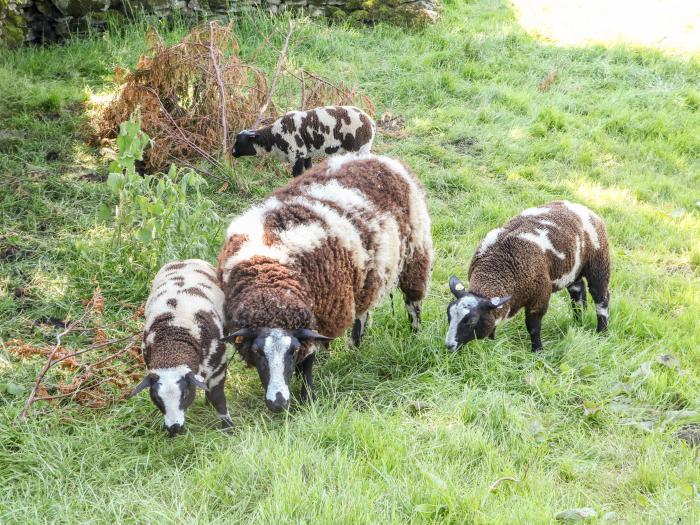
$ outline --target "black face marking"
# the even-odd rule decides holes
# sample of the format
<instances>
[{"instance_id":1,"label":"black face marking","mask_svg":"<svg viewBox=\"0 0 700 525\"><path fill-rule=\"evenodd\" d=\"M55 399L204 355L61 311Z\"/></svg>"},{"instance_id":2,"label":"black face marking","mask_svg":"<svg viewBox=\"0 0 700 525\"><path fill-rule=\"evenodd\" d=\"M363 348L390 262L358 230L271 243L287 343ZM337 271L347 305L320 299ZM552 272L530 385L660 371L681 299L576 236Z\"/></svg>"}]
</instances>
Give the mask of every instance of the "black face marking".
<instances>
[{"instance_id":1,"label":"black face marking","mask_svg":"<svg viewBox=\"0 0 700 525\"><path fill-rule=\"evenodd\" d=\"M237 348L246 361L257 368L260 379L265 391L265 398L268 408L276 413L287 408L290 400L289 387L294 369L302 359L304 344L309 344L313 341L329 340L323 336L311 330L302 329L298 330L289 330L270 328L265 327L260 329L240 330L227 338L233 340Z\"/></svg>"},{"instance_id":2,"label":"black face marking","mask_svg":"<svg viewBox=\"0 0 700 525\"><path fill-rule=\"evenodd\" d=\"M256 151L254 145L256 135L249 130L244 130L238 134L234 143L232 154L235 158L246 156L256 156Z\"/></svg>"},{"instance_id":3,"label":"black face marking","mask_svg":"<svg viewBox=\"0 0 700 525\"><path fill-rule=\"evenodd\" d=\"M449 304L447 309L448 325L448 331L445 342L448 349L455 350L464 344L475 339L481 339L489 337L495 329L495 317L492 311L506 303L511 297L490 299L479 297L470 293L465 293Z\"/></svg>"}]
</instances>

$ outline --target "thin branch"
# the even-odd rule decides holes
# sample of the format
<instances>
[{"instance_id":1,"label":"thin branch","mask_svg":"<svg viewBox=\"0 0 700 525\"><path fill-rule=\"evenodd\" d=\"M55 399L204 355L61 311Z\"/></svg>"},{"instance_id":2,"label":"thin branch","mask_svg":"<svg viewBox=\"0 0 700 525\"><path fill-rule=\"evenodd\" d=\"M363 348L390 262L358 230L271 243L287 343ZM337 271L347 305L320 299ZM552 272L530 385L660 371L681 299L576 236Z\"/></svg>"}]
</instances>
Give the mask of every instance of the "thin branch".
<instances>
[{"instance_id":1,"label":"thin branch","mask_svg":"<svg viewBox=\"0 0 700 525\"><path fill-rule=\"evenodd\" d=\"M488 492L492 493L493 492L494 492L501 483L507 481L514 482L518 482L520 481L515 478L511 477L502 477L493 482L489 487Z\"/></svg>"},{"instance_id":2,"label":"thin branch","mask_svg":"<svg viewBox=\"0 0 700 525\"><path fill-rule=\"evenodd\" d=\"M67 355L61 357L51 362L48 368L50 368L67 359L101 348L112 345L116 343L135 338L139 334L137 332L122 338L115 339L111 340L101 343L93 345L85 349L77 351Z\"/></svg>"},{"instance_id":3,"label":"thin branch","mask_svg":"<svg viewBox=\"0 0 700 525\"><path fill-rule=\"evenodd\" d=\"M62 398L69 397L73 397L78 394L94 388L110 381L114 380L113 376L102 380L97 383L88 385L82 384L75 390L67 393L48 396L37 397L34 401L44 401Z\"/></svg>"},{"instance_id":4,"label":"thin branch","mask_svg":"<svg viewBox=\"0 0 700 525\"><path fill-rule=\"evenodd\" d=\"M214 46L214 23L210 21L210 40L209 49L210 59L214 68L215 76L219 88L220 94L221 120L223 137L222 142L223 154L226 155L228 151L228 147L227 143L228 133L226 110L226 99L225 90L221 76L221 73L218 61L215 55Z\"/></svg>"},{"instance_id":5,"label":"thin branch","mask_svg":"<svg viewBox=\"0 0 700 525\"><path fill-rule=\"evenodd\" d=\"M286 57L286 54L290 39L293 32L293 24L291 18L289 21L289 29L285 39L285 41L279 57L276 69L264 103L255 122L252 127L253 129L257 128L267 110L272 98L278 77L279 77L282 67Z\"/></svg>"},{"instance_id":6,"label":"thin branch","mask_svg":"<svg viewBox=\"0 0 700 525\"><path fill-rule=\"evenodd\" d=\"M94 304L90 303L81 316L75 321L69 324L64 330L56 336L56 344L49 355L47 360L36 379L31 392L26 401L20 416L20 419L25 420L28 418L29 412L32 405L36 400L37 392L42 381L47 372L52 365L52 361L54 356L60 347L61 343L61 338L69 333L79 324L84 320L94 307Z\"/></svg>"}]
</instances>

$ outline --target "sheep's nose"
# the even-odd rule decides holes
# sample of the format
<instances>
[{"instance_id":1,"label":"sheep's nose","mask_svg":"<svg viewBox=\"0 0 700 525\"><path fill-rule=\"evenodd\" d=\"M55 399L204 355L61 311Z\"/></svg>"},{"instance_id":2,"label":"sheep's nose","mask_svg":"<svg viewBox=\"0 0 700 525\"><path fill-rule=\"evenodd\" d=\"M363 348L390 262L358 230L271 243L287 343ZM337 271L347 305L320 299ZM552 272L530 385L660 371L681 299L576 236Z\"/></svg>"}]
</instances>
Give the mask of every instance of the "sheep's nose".
<instances>
[{"instance_id":1,"label":"sheep's nose","mask_svg":"<svg viewBox=\"0 0 700 525\"><path fill-rule=\"evenodd\" d=\"M170 437L175 437L176 435L184 433L185 430L184 425L176 424L166 427L166 429Z\"/></svg>"},{"instance_id":2,"label":"sheep's nose","mask_svg":"<svg viewBox=\"0 0 700 525\"><path fill-rule=\"evenodd\" d=\"M290 403L289 399L285 399L282 394L278 392L274 401L270 401L270 400L266 398L266 404L268 408L273 412L278 413L288 409Z\"/></svg>"},{"instance_id":3,"label":"sheep's nose","mask_svg":"<svg viewBox=\"0 0 700 525\"><path fill-rule=\"evenodd\" d=\"M458 346L456 343L446 343L447 349L454 352L455 351L457 350Z\"/></svg>"}]
</instances>

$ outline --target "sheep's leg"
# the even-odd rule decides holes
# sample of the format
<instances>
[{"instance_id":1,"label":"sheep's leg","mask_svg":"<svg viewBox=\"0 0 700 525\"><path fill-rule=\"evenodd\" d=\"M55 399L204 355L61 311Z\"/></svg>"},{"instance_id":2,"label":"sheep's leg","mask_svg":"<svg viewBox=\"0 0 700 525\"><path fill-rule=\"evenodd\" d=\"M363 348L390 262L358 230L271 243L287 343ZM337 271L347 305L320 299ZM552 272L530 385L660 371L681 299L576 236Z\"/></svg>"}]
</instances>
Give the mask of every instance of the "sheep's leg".
<instances>
[{"instance_id":1,"label":"sheep's leg","mask_svg":"<svg viewBox=\"0 0 700 525\"><path fill-rule=\"evenodd\" d=\"M425 295L430 275L430 256L423 252L417 251L413 255L406 263L399 277L399 287L403 293L407 311L412 330L416 331L420 328L421 318L421 304Z\"/></svg>"},{"instance_id":2,"label":"sheep's leg","mask_svg":"<svg viewBox=\"0 0 700 525\"><path fill-rule=\"evenodd\" d=\"M588 278L590 292L595 304L597 320L596 332L602 332L607 330L609 321L609 313L608 309L609 301L609 292L607 278L602 282Z\"/></svg>"},{"instance_id":3,"label":"sheep's leg","mask_svg":"<svg viewBox=\"0 0 700 525\"><path fill-rule=\"evenodd\" d=\"M421 320L421 300L414 301L410 301L405 296L405 304L408 314L411 327L414 332L420 330Z\"/></svg>"},{"instance_id":4,"label":"sheep's leg","mask_svg":"<svg viewBox=\"0 0 700 525\"><path fill-rule=\"evenodd\" d=\"M206 399L214 406L221 420L222 429L229 429L233 427L233 423L228 411L224 388L226 373L226 363L223 364L223 369L219 374L212 376L208 382L208 389L205 394Z\"/></svg>"},{"instance_id":5,"label":"sheep's leg","mask_svg":"<svg viewBox=\"0 0 700 525\"><path fill-rule=\"evenodd\" d=\"M304 403L314 400L312 370L315 357L315 353L310 353L297 367L297 371L301 371L302 375L302 382L301 399Z\"/></svg>"},{"instance_id":6,"label":"sheep's leg","mask_svg":"<svg viewBox=\"0 0 700 525\"><path fill-rule=\"evenodd\" d=\"M309 158L304 159L304 169L308 169L312 167L312 160L309 156Z\"/></svg>"},{"instance_id":7,"label":"sheep's leg","mask_svg":"<svg viewBox=\"0 0 700 525\"><path fill-rule=\"evenodd\" d=\"M588 283L588 287L595 304L597 319L597 332L602 332L607 330L609 321L609 313L608 309L609 301L610 264L608 251L602 247L596 254L593 260L585 272L585 277Z\"/></svg>"},{"instance_id":8,"label":"sheep's leg","mask_svg":"<svg viewBox=\"0 0 700 525\"><path fill-rule=\"evenodd\" d=\"M580 278L567 287L567 289L571 299L575 322L581 322L583 312L584 312L587 306L587 292L584 280Z\"/></svg>"},{"instance_id":9,"label":"sheep's leg","mask_svg":"<svg viewBox=\"0 0 700 525\"><path fill-rule=\"evenodd\" d=\"M538 311L526 310L526 319L525 319L527 330L530 336L532 345L532 351L535 352L542 350L541 333L541 322L545 312L543 311Z\"/></svg>"},{"instance_id":10,"label":"sheep's leg","mask_svg":"<svg viewBox=\"0 0 700 525\"><path fill-rule=\"evenodd\" d=\"M370 314L367 312L355 320L352 331L352 339L354 346L359 346L361 342L364 337L366 330L366 324L368 320L369 315Z\"/></svg>"},{"instance_id":11,"label":"sheep's leg","mask_svg":"<svg viewBox=\"0 0 700 525\"><path fill-rule=\"evenodd\" d=\"M305 159L303 158L297 158L293 165L292 174L295 178L296 177L302 174L304 170Z\"/></svg>"},{"instance_id":12,"label":"sheep's leg","mask_svg":"<svg viewBox=\"0 0 700 525\"><path fill-rule=\"evenodd\" d=\"M495 340L495 336L496 330L494 327L494 329L489 336L489 339L494 340Z\"/></svg>"}]
</instances>

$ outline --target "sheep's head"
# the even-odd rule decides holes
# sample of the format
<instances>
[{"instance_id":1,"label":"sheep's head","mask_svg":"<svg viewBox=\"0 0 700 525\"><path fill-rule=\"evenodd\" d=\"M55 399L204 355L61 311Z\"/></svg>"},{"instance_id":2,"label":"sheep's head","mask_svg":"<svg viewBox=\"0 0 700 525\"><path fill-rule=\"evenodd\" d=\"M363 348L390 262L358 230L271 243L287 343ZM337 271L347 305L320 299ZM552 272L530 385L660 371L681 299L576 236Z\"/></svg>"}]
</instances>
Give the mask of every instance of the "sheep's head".
<instances>
[{"instance_id":1,"label":"sheep's head","mask_svg":"<svg viewBox=\"0 0 700 525\"><path fill-rule=\"evenodd\" d=\"M495 321L494 310L503 306L510 300L512 296L487 298L481 297L469 292L457 277L452 276L449 281L450 290L456 298L448 306L447 310L448 322L448 329L445 341L447 348L454 351L464 344L474 339L482 339L491 335L495 328Z\"/></svg>"},{"instance_id":2,"label":"sheep's head","mask_svg":"<svg viewBox=\"0 0 700 525\"><path fill-rule=\"evenodd\" d=\"M232 155L236 158L244 156L255 156L258 152L259 145L257 148L256 145L256 141L260 135L252 130L244 130L239 132L233 146Z\"/></svg>"},{"instance_id":3,"label":"sheep's head","mask_svg":"<svg viewBox=\"0 0 700 525\"><path fill-rule=\"evenodd\" d=\"M268 408L274 412L279 412L289 408L290 394L289 386L295 366L306 358L313 350L315 342L331 340L312 330L306 329L288 330L268 327L253 329L241 329L224 339L234 343L238 351L247 362L256 367L265 391L265 400Z\"/></svg>"},{"instance_id":4,"label":"sheep's head","mask_svg":"<svg viewBox=\"0 0 700 525\"><path fill-rule=\"evenodd\" d=\"M131 398L148 387L150 391L150 396L154 404L164 415L166 429L171 437L184 432L185 412L194 400L197 388L207 389L206 385L201 377L194 374L187 365L182 365L177 367L152 369L132 393Z\"/></svg>"}]
</instances>

